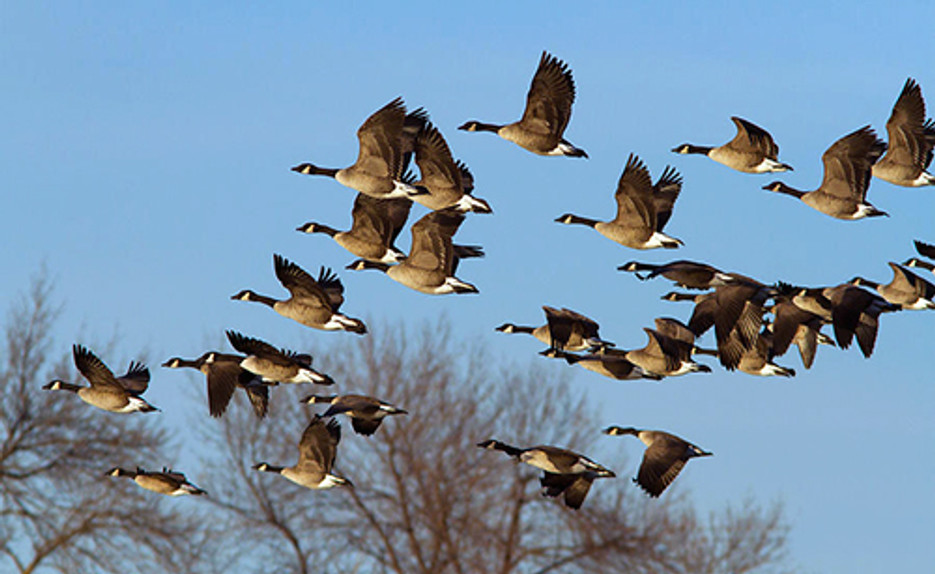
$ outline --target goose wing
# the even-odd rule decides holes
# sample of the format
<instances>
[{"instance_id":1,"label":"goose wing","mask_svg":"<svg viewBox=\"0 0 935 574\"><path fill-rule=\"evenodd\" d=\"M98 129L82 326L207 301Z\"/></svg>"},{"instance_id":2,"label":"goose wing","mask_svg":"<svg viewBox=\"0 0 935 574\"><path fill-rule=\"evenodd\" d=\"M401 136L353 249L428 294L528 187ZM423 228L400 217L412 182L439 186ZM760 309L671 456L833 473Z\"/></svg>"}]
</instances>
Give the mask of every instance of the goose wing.
<instances>
[{"instance_id":1,"label":"goose wing","mask_svg":"<svg viewBox=\"0 0 935 574\"><path fill-rule=\"evenodd\" d=\"M687 460L685 454L689 446L688 442L667 433L659 433L653 442L645 451L636 481L651 497L658 497L675 479L682 470Z\"/></svg>"},{"instance_id":2,"label":"goose wing","mask_svg":"<svg viewBox=\"0 0 935 574\"><path fill-rule=\"evenodd\" d=\"M767 131L748 121L735 116L731 118L737 129L737 134L727 145L729 147L742 152L761 153L766 157L773 160L777 160L779 149L772 137Z\"/></svg>"},{"instance_id":3,"label":"goose wing","mask_svg":"<svg viewBox=\"0 0 935 574\"><path fill-rule=\"evenodd\" d=\"M893 262L887 262L894 274L894 278L893 282L902 290L913 292L920 297L931 301L935 295L935 285L923 278L905 269Z\"/></svg>"},{"instance_id":4,"label":"goose wing","mask_svg":"<svg viewBox=\"0 0 935 574\"><path fill-rule=\"evenodd\" d=\"M681 191L683 181L681 176L671 165L666 167L659 179L653 186L653 202L656 214L656 231L662 231L670 218L676 201Z\"/></svg>"},{"instance_id":5,"label":"goose wing","mask_svg":"<svg viewBox=\"0 0 935 574\"><path fill-rule=\"evenodd\" d=\"M521 121L524 129L540 134L554 136L560 139L570 119L572 106L575 98L575 87L571 71L567 64L544 51L528 92L526 106Z\"/></svg>"},{"instance_id":6,"label":"goose wing","mask_svg":"<svg viewBox=\"0 0 935 574\"><path fill-rule=\"evenodd\" d=\"M173 484L176 488L184 484L188 483L187 479L183 473L166 467L160 472L155 472L147 473L151 476L158 477L164 480L169 484Z\"/></svg>"},{"instance_id":7,"label":"goose wing","mask_svg":"<svg viewBox=\"0 0 935 574\"><path fill-rule=\"evenodd\" d=\"M415 158L420 171L422 184L429 189L430 193L435 189L450 189L463 190L462 175L462 164L456 163L446 142L437 128L429 122L419 133L415 142Z\"/></svg>"},{"instance_id":8,"label":"goose wing","mask_svg":"<svg viewBox=\"0 0 935 574\"><path fill-rule=\"evenodd\" d=\"M628 158L625 168L618 182L618 186L615 196L618 208L615 222L634 227L646 227L655 230L657 223L654 201L653 187L649 172L639 157L631 153Z\"/></svg>"},{"instance_id":9,"label":"goose wing","mask_svg":"<svg viewBox=\"0 0 935 574\"><path fill-rule=\"evenodd\" d=\"M298 445L299 455L299 460L296 466L319 473L323 476L331 471L336 455L337 444L340 440L340 427L336 419L331 419L326 422L322 417L316 415L310 422L305 429Z\"/></svg>"},{"instance_id":10,"label":"goose wing","mask_svg":"<svg viewBox=\"0 0 935 574\"><path fill-rule=\"evenodd\" d=\"M327 293L323 287L303 269L280 255L274 253L274 267L277 278L281 283L291 294L294 299L300 299L303 304L313 307L319 307L335 309L331 299L331 293ZM334 277L338 288L341 282ZM332 292L336 291L334 283L331 287ZM324 267L320 275L324 275Z\"/></svg>"},{"instance_id":11,"label":"goose wing","mask_svg":"<svg viewBox=\"0 0 935 574\"><path fill-rule=\"evenodd\" d=\"M137 395L141 394L147 390L150 379L150 373L147 367L141 363L133 361L130 364L126 373L122 377L117 378L117 382L126 390L133 395Z\"/></svg>"},{"instance_id":12,"label":"goose wing","mask_svg":"<svg viewBox=\"0 0 935 574\"><path fill-rule=\"evenodd\" d=\"M682 354L681 350L674 340L661 334L654 330L649 328L643 328L648 338L648 342L643 350L648 354L658 357L664 358L666 371L674 371L678 369L681 364L682 358Z\"/></svg>"},{"instance_id":13,"label":"goose wing","mask_svg":"<svg viewBox=\"0 0 935 574\"><path fill-rule=\"evenodd\" d=\"M695 304L688 325L690 330L698 337L702 335L715 325L715 318L718 314L718 304L713 292L702 294L701 298L696 298Z\"/></svg>"},{"instance_id":14,"label":"goose wing","mask_svg":"<svg viewBox=\"0 0 935 574\"><path fill-rule=\"evenodd\" d=\"M474 189L474 178L472 173L466 164L459 160L455 161L461 173L461 178L463 190L465 194L471 194Z\"/></svg>"},{"instance_id":15,"label":"goose wing","mask_svg":"<svg viewBox=\"0 0 935 574\"><path fill-rule=\"evenodd\" d=\"M871 177L871 168L886 148L886 144L880 140L869 126L865 126L841 138L825 151L822 157L824 168L824 176L819 191L842 199L864 201Z\"/></svg>"},{"instance_id":16,"label":"goose wing","mask_svg":"<svg viewBox=\"0 0 935 574\"><path fill-rule=\"evenodd\" d=\"M586 475L577 475L575 480L564 490L564 499L566 506L576 510L580 508L586 497L593 481L593 476Z\"/></svg>"},{"instance_id":17,"label":"goose wing","mask_svg":"<svg viewBox=\"0 0 935 574\"><path fill-rule=\"evenodd\" d=\"M585 474L557 474L549 472L545 472L540 479L540 485L545 489L543 493L545 496L556 497L564 493L565 504L570 508L577 509L581 507L593 481L593 477Z\"/></svg>"},{"instance_id":18,"label":"goose wing","mask_svg":"<svg viewBox=\"0 0 935 574\"><path fill-rule=\"evenodd\" d=\"M900 165L911 165L924 168L930 163L933 144L932 137L927 130L925 114L926 110L920 86L910 77L906 82L901 93L894 106L886 125L888 136L888 146L887 157L892 161Z\"/></svg>"},{"instance_id":19,"label":"goose wing","mask_svg":"<svg viewBox=\"0 0 935 574\"><path fill-rule=\"evenodd\" d=\"M380 202L390 202L395 200L378 199L358 192L351 213L353 221L350 233L356 237L370 244L389 246L392 229L391 223L385 215L385 206Z\"/></svg>"},{"instance_id":20,"label":"goose wing","mask_svg":"<svg viewBox=\"0 0 935 574\"><path fill-rule=\"evenodd\" d=\"M914 243L916 249L919 254L927 258L935 260L935 245L928 244L918 240L915 240Z\"/></svg>"},{"instance_id":21,"label":"goose wing","mask_svg":"<svg viewBox=\"0 0 935 574\"><path fill-rule=\"evenodd\" d=\"M270 360L279 363L285 363L289 362L289 357L280 350L266 342L255 338L245 336L235 331L230 330L226 332L229 341L236 350L249 356L255 356Z\"/></svg>"},{"instance_id":22,"label":"goose wing","mask_svg":"<svg viewBox=\"0 0 935 574\"><path fill-rule=\"evenodd\" d=\"M374 434L381 425L382 421L381 419L364 419L355 417L350 420L353 428L356 433L365 436L370 436Z\"/></svg>"},{"instance_id":23,"label":"goose wing","mask_svg":"<svg viewBox=\"0 0 935 574\"><path fill-rule=\"evenodd\" d=\"M454 253L452 245L452 238L465 216L451 209L429 212L412 226L412 245L407 263L414 267L429 271L441 271L449 274L452 268Z\"/></svg>"},{"instance_id":24,"label":"goose wing","mask_svg":"<svg viewBox=\"0 0 935 574\"><path fill-rule=\"evenodd\" d=\"M861 323L861 317L875 296L867 291L849 284L843 284L836 287L825 290L827 298L831 301L833 329L838 346L843 349L847 349L851 343L854 335ZM873 339L875 339L876 325L873 325ZM866 326L863 332L867 333Z\"/></svg>"},{"instance_id":25,"label":"goose wing","mask_svg":"<svg viewBox=\"0 0 935 574\"><path fill-rule=\"evenodd\" d=\"M592 339L599 339L599 324L592 319L582 314L567 308L562 308L560 312L563 316L567 318L571 325L572 335L576 335L583 340Z\"/></svg>"},{"instance_id":26,"label":"goose wing","mask_svg":"<svg viewBox=\"0 0 935 574\"><path fill-rule=\"evenodd\" d=\"M329 268L321 266L317 283L325 293L331 309L335 312L339 310L344 301L343 293L344 291L343 285L337 275Z\"/></svg>"},{"instance_id":27,"label":"goose wing","mask_svg":"<svg viewBox=\"0 0 935 574\"><path fill-rule=\"evenodd\" d=\"M402 142L403 128L406 117L406 111L402 98L396 98L366 119L357 132L359 143L359 154L353 168L376 176L397 178L401 175L403 164Z\"/></svg>"},{"instance_id":28,"label":"goose wing","mask_svg":"<svg viewBox=\"0 0 935 574\"><path fill-rule=\"evenodd\" d=\"M240 357L236 357L231 361L216 361L207 365L206 374L207 393L210 416L219 418L225 411L230 401L238 382L245 372L252 379L254 375L246 371L239 366Z\"/></svg>"},{"instance_id":29,"label":"goose wing","mask_svg":"<svg viewBox=\"0 0 935 574\"><path fill-rule=\"evenodd\" d=\"M384 200L386 203L382 205L384 216L388 224L390 230L389 237L389 245L393 246L407 220L413 203L411 199L399 198L401 199Z\"/></svg>"},{"instance_id":30,"label":"goose wing","mask_svg":"<svg viewBox=\"0 0 935 574\"><path fill-rule=\"evenodd\" d=\"M586 340L593 337L597 337L599 326L595 321L581 314L566 308L558 309L544 305L542 308L546 316L553 347L561 350L567 345L573 336Z\"/></svg>"},{"instance_id":31,"label":"goose wing","mask_svg":"<svg viewBox=\"0 0 935 574\"><path fill-rule=\"evenodd\" d=\"M736 285L720 286L715 291L715 298L717 302L717 311L714 318L716 338L720 344L728 339L732 330L737 329L745 348L750 348L754 342L762 324L763 308L761 304L755 303L753 299L760 292L760 286L740 284Z\"/></svg>"},{"instance_id":32,"label":"goose wing","mask_svg":"<svg viewBox=\"0 0 935 574\"><path fill-rule=\"evenodd\" d=\"M773 350L777 356L784 354L795 339L800 326L808 324L815 320L820 320L818 316L808 311L802 310L791 302L785 300L776 303L773 307L774 320L772 325L773 333Z\"/></svg>"},{"instance_id":33,"label":"goose wing","mask_svg":"<svg viewBox=\"0 0 935 574\"><path fill-rule=\"evenodd\" d=\"M115 378L112 371L95 355L87 348L81 345L75 344L73 347L73 356L75 364L80 373L86 378L92 387L118 389L124 392L124 389Z\"/></svg>"},{"instance_id":34,"label":"goose wing","mask_svg":"<svg viewBox=\"0 0 935 574\"><path fill-rule=\"evenodd\" d=\"M677 319L665 317L659 317L654 320L655 330L659 333L672 339L682 341L693 345L695 340L695 335L687 326Z\"/></svg>"},{"instance_id":35,"label":"goose wing","mask_svg":"<svg viewBox=\"0 0 935 574\"><path fill-rule=\"evenodd\" d=\"M243 388L247 395L257 417L262 418L266 416L268 410L269 396L269 390L268 386L259 382L258 377L247 371L243 370L239 378L239 383Z\"/></svg>"}]
</instances>

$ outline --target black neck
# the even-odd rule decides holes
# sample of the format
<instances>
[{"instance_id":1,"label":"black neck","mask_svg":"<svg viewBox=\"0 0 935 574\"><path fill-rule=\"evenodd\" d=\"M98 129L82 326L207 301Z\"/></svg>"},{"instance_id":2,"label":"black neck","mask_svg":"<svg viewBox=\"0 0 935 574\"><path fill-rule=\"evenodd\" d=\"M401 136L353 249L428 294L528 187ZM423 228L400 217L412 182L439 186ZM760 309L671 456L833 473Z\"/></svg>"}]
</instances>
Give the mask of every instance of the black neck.
<instances>
[{"instance_id":1,"label":"black neck","mask_svg":"<svg viewBox=\"0 0 935 574\"><path fill-rule=\"evenodd\" d=\"M253 293L251 297L250 301L254 301L259 302L270 307L273 307L277 301L276 299L264 295Z\"/></svg>"},{"instance_id":2,"label":"black neck","mask_svg":"<svg viewBox=\"0 0 935 574\"><path fill-rule=\"evenodd\" d=\"M574 224L585 225L593 228L598 222L597 220L586 218L572 214L567 214L556 220L565 224Z\"/></svg>"},{"instance_id":3,"label":"black neck","mask_svg":"<svg viewBox=\"0 0 935 574\"><path fill-rule=\"evenodd\" d=\"M491 132L495 133L499 131L503 126L501 125L484 123L475 121L473 122L471 131Z\"/></svg>"},{"instance_id":4,"label":"black neck","mask_svg":"<svg viewBox=\"0 0 935 574\"><path fill-rule=\"evenodd\" d=\"M292 171L308 175L322 175L334 178L339 170L332 168L322 168L309 163L304 163L292 168Z\"/></svg>"},{"instance_id":5,"label":"black neck","mask_svg":"<svg viewBox=\"0 0 935 574\"><path fill-rule=\"evenodd\" d=\"M59 386L58 390L63 390L68 391L75 392L79 391L82 387L78 385L72 384L62 381L57 381Z\"/></svg>"},{"instance_id":6,"label":"black neck","mask_svg":"<svg viewBox=\"0 0 935 574\"><path fill-rule=\"evenodd\" d=\"M199 369L204 360L198 359L193 360L183 359L179 358L174 368L190 368ZM166 366L171 366L167 364Z\"/></svg>"},{"instance_id":7,"label":"black neck","mask_svg":"<svg viewBox=\"0 0 935 574\"><path fill-rule=\"evenodd\" d=\"M798 190L781 182L772 190L774 191L795 197L801 199L805 194L805 192Z\"/></svg>"},{"instance_id":8,"label":"black neck","mask_svg":"<svg viewBox=\"0 0 935 574\"><path fill-rule=\"evenodd\" d=\"M311 223L305 225L298 229L306 233L322 233L326 234L331 237L334 237L339 231L335 229L318 223L311 222ZM308 227L312 227L312 231L308 231Z\"/></svg>"},{"instance_id":9,"label":"black neck","mask_svg":"<svg viewBox=\"0 0 935 574\"><path fill-rule=\"evenodd\" d=\"M701 154L706 155L714 148L710 146L698 146L691 144L685 144L679 151L679 153L688 154Z\"/></svg>"}]
</instances>

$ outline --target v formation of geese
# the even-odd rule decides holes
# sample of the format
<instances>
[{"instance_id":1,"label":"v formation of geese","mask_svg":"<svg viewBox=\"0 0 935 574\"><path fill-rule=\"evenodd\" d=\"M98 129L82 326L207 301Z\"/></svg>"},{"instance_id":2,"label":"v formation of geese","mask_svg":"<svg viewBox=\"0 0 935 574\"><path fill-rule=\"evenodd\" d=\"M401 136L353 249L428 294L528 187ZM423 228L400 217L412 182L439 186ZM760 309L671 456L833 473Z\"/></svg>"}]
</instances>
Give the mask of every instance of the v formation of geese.
<instances>
[{"instance_id":1,"label":"v formation of geese","mask_svg":"<svg viewBox=\"0 0 935 574\"><path fill-rule=\"evenodd\" d=\"M497 332L529 334L547 347L541 354L619 381L661 381L674 376L713 371L695 356L714 356L723 368L760 376L795 377L795 370L773 362L795 344L805 369L811 369L820 345L847 349L855 339L865 358L872 355L882 314L905 310L935 309L935 283L909 270L916 267L935 273L935 246L916 240L917 256L902 263L888 262L894 278L887 284L857 276L836 286L804 287L779 281L769 284L701 262L680 259L660 264L631 261L616 268L646 282L660 276L691 292L671 292L662 299L694 303L687 323L672 317L656 317L653 327L644 327L646 345L625 350L600 336L598 321L568 308L544 306L545 324L530 326L503 323ZM304 162L291 169L299 174L327 176L356 192L347 232L313 220L298 227L299 232L325 234L358 259L346 266L351 270L375 269L408 288L430 295L479 293L478 287L455 276L461 259L484 257L482 246L454 244L454 237L470 214L493 214L491 203L475 195L475 175L455 154L423 108L408 111L402 98L395 98L367 118L357 130L358 157L345 168L327 168ZM920 86L908 78L887 122L888 145L867 125L837 140L823 154L824 177L813 191L800 191L778 180L762 188L795 197L812 208L837 219L852 220L888 215L866 200L872 176L906 188L935 185L935 177L928 173L935 146L935 122L927 116ZM193 359L171 357L162 367L196 369L205 375L209 415L222 417L239 387L261 420L269 413L270 388L280 384L336 384L330 376L313 368L310 354L280 348L230 329L225 334L236 353L210 350ZM634 153L629 153L614 194L617 210L613 219L601 221L566 212L558 223L589 226L606 238L632 249L680 248L684 242L664 232L683 187L683 176L667 165L654 184L647 165ZM386 418L409 412L377 397L349 393L305 396L302 403L329 405L323 413L313 415L298 441L298 461L290 467L257 462L256 471L276 473L310 490L354 485L333 469L342 432L335 416L346 415L357 435L374 436ZM587 158L588 154L565 139L576 91L570 65L544 51L530 85L521 119L504 125L468 120L458 130L491 132L536 155ZM343 314L344 284L332 270L322 266L317 277L278 253L273 255L273 272L290 297L281 300L244 288L232 300L257 302L308 328L367 334L363 321ZM546 445L521 448L491 438L476 445L484 449L498 450L541 471L542 495L562 498L569 508L580 509L595 479L616 477L615 472L568 448ZM73 345L74 366L90 385L84 387L55 379L42 388L73 392L85 403L112 413L157 412L142 396L151 381L148 369L135 361L119 378L85 346ZM779 147L768 131L748 120L732 116L737 134L719 147L682 143L671 152L702 155L742 173L758 174L793 171L792 166L779 160ZM712 454L669 432L610 425L604 434L636 436L647 447L634 480L650 497L659 497L691 459ZM169 496L206 494L179 472L165 468L160 472L114 467L106 475L129 478L144 489ZM396 245L415 202L429 210L410 227L411 241L408 255ZM700 348L695 341L713 327L717 349ZM833 337L821 331L830 324ZM410 170L413 159L419 175Z\"/></svg>"}]
</instances>

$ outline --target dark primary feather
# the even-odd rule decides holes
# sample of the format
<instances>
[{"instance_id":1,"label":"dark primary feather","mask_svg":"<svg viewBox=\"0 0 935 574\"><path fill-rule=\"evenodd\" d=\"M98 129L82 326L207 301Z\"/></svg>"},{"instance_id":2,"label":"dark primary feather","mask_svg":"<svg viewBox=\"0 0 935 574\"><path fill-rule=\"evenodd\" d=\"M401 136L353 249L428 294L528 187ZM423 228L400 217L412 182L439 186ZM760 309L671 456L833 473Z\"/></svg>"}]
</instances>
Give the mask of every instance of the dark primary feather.
<instances>
[{"instance_id":1,"label":"dark primary feather","mask_svg":"<svg viewBox=\"0 0 935 574\"><path fill-rule=\"evenodd\" d=\"M914 243L916 249L919 254L925 257L930 259L935 260L935 245L928 244L918 240L915 240Z\"/></svg>"},{"instance_id":2,"label":"dark primary feather","mask_svg":"<svg viewBox=\"0 0 935 574\"><path fill-rule=\"evenodd\" d=\"M124 390L115 378L112 371L95 355L90 350L83 346L76 344L73 347L73 356L75 364L80 373L87 379L91 386L108 387L118 388Z\"/></svg>"},{"instance_id":3,"label":"dark primary feather","mask_svg":"<svg viewBox=\"0 0 935 574\"><path fill-rule=\"evenodd\" d=\"M299 460L296 466L316 465L323 475L331 471L336 457L337 446L341 438L340 425L335 419L328 419L327 424L322 416L315 415L305 429L298 445L299 453Z\"/></svg>"},{"instance_id":4,"label":"dark primary feather","mask_svg":"<svg viewBox=\"0 0 935 574\"><path fill-rule=\"evenodd\" d=\"M820 190L825 193L844 199L855 199L861 202L865 200L871 177L872 166L886 149L886 144L878 138L869 124L841 138L825 151L822 157L824 168L824 175Z\"/></svg>"},{"instance_id":5,"label":"dark primary feather","mask_svg":"<svg viewBox=\"0 0 935 574\"><path fill-rule=\"evenodd\" d=\"M139 395L147 390L150 379L150 373L147 367L141 363L133 361L129 365L127 373L117 379L118 383L126 390L132 394Z\"/></svg>"},{"instance_id":6,"label":"dark primary feather","mask_svg":"<svg viewBox=\"0 0 935 574\"><path fill-rule=\"evenodd\" d=\"M274 254L274 270L278 279L285 288L289 290L293 297L298 297L302 299L304 304L319 307L330 307L333 311L337 311L331 300L331 293L326 293L325 289L302 268L278 254ZM339 295L343 290L338 279L336 283L332 283L331 287L332 291L337 290ZM323 268L320 276L330 279Z\"/></svg>"},{"instance_id":7,"label":"dark primary feather","mask_svg":"<svg viewBox=\"0 0 935 574\"><path fill-rule=\"evenodd\" d=\"M569 122L575 97L575 87L571 71L568 65L557 58L543 51L538 66L527 95L527 101L521 121L526 129L544 134L554 134L561 137Z\"/></svg>"},{"instance_id":8,"label":"dark primary feather","mask_svg":"<svg viewBox=\"0 0 935 574\"><path fill-rule=\"evenodd\" d=\"M767 131L752 123L739 117L733 116L731 118L738 130L735 136L728 145L736 149L755 151L763 150L767 158L777 160L779 149L772 137Z\"/></svg>"}]
</instances>

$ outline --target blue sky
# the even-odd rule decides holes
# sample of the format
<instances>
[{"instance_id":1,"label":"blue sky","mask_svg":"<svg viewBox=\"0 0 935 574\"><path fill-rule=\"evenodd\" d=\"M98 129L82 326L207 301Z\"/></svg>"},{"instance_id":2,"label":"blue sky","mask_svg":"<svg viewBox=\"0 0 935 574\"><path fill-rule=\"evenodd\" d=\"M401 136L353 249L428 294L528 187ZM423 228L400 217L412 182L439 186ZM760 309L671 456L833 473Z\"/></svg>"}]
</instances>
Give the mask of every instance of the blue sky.
<instances>
[{"instance_id":1,"label":"blue sky","mask_svg":"<svg viewBox=\"0 0 935 574\"><path fill-rule=\"evenodd\" d=\"M935 242L935 190L902 189L874 179L867 198L892 217L854 222L835 221L793 200L759 189L776 178L805 190L819 186L822 152L837 138L870 123L885 140L885 122L907 76L916 78L935 107L931 35L919 30L935 16L932 3L849 3L846 11L827 3L589 3L585 5L477 2L454 8L428 3L279 3L274 7L244 4L8 3L0 20L0 107L0 164L3 204L0 292L11 298L43 263L51 270L66 308L56 342L66 354L73 339L106 340L117 327L124 356L145 348L156 362L173 355L194 356L229 327L285 345L292 341L332 342L348 334L314 333L259 307L228 300L240 288L281 296L270 262L275 251L313 271L323 264L338 269L347 290L347 314L381 320L417 320L442 314L496 357L535 357L538 343L493 332L503 321L539 325L542 304L570 307L601 321L602 335L624 348L641 347L654 316L688 319L691 306L660 301L669 284L640 282L614 269L627 260L697 259L761 279L811 285L835 284L859 275L888 282L887 261L909 258L914 238ZM613 423L671 430L717 454L690 466L675 487L689 490L702 508L716 508L750 494L763 501L783 499L793 526L791 557L808 572L920 571L931 563L927 550L935 533L934 387L924 364L935 339L935 312L884 316L874 356L822 347L812 370L805 372L794 353L777 361L800 372L791 380L762 379L721 371L652 383L617 383L580 371L573 382L605 406L594 429ZM332 181L293 174L288 168L305 160L340 168L356 158L356 129L367 116L397 96L428 110L451 148L475 173L476 194L491 203L495 215L468 217L456 240L485 246L487 258L463 263L458 276L480 287L481 295L434 298L410 291L373 272L353 274L341 268L354 258L325 237L300 235L293 228L311 219L346 229L354 193ZM635 252L587 230L552 222L562 212L609 220L617 179L630 152L640 155L655 176L671 163L686 180L667 231L686 243L679 251ZM592 156L589 160L538 157L490 135L455 130L466 119L503 123L518 119L541 50L547 49L573 68L579 95L565 136ZM683 142L718 145L734 136L730 115L739 115L770 130L794 171L780 177L743 175L698 156L677 156L668 150ZM173 375L156 370L152 398L159 405L160 385L177 385ZM609 440L607 449L626 448L635 461L639 444Z\"/></svg>"}]
</instances>

